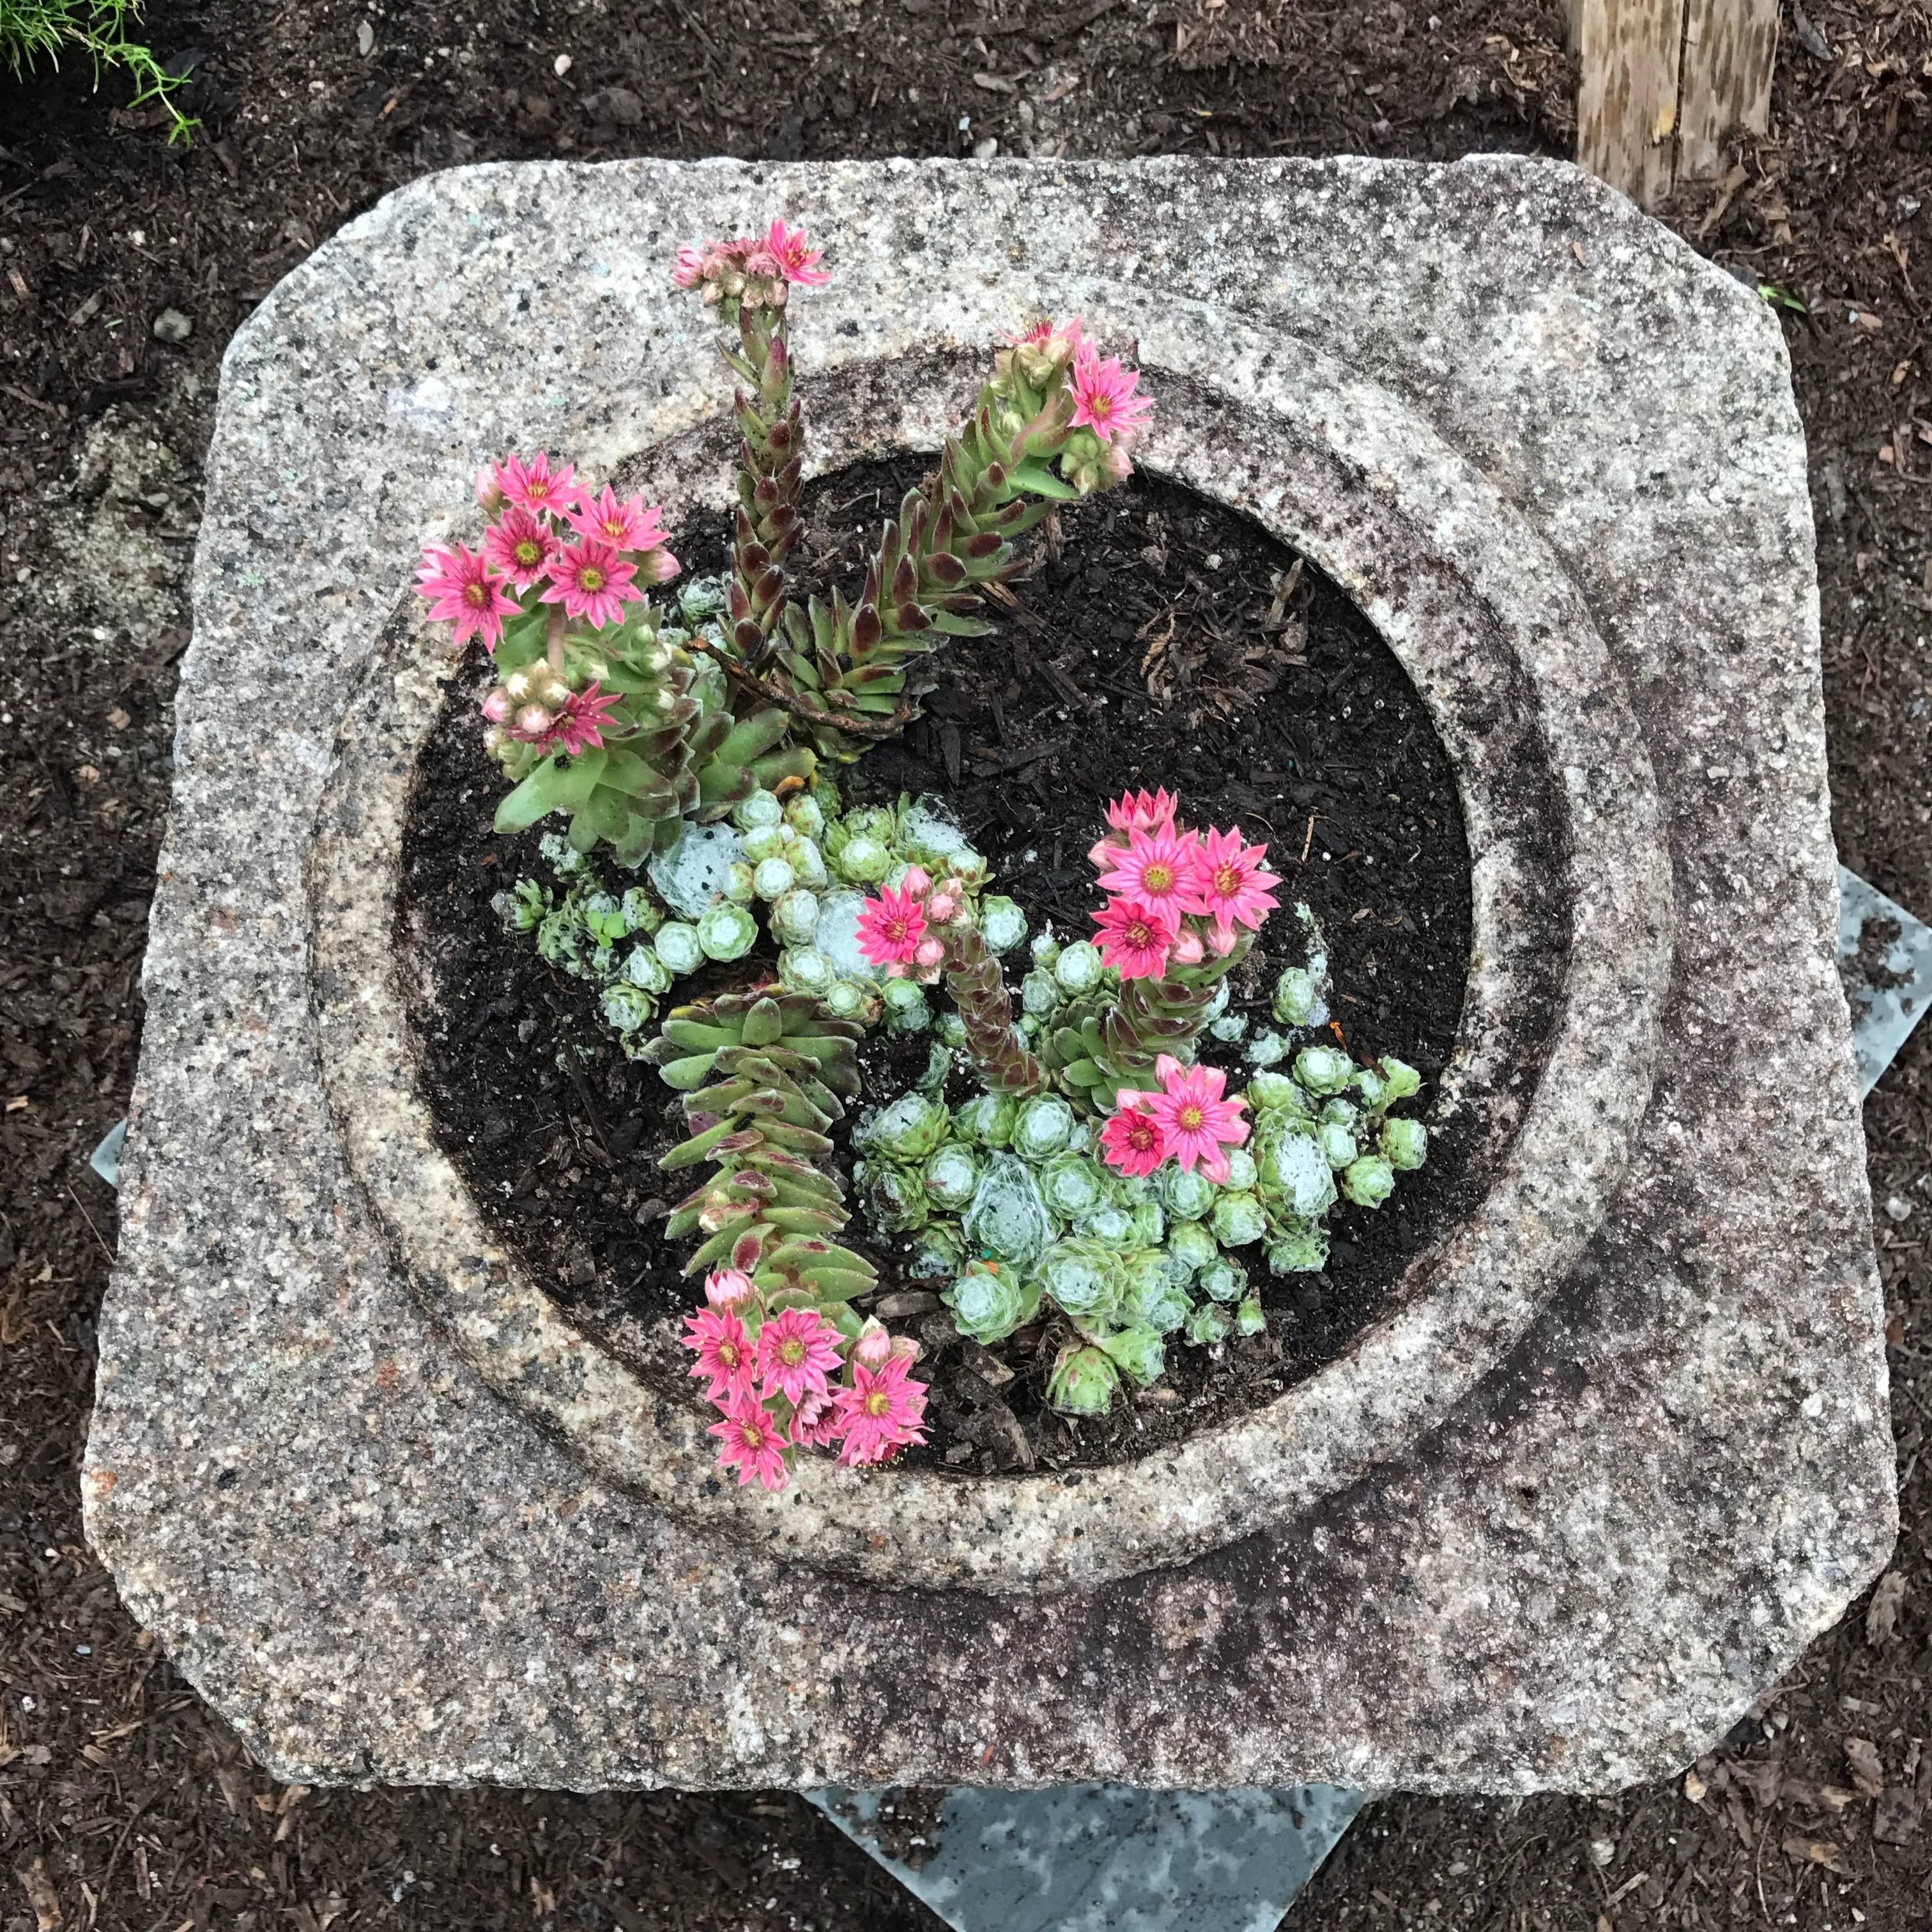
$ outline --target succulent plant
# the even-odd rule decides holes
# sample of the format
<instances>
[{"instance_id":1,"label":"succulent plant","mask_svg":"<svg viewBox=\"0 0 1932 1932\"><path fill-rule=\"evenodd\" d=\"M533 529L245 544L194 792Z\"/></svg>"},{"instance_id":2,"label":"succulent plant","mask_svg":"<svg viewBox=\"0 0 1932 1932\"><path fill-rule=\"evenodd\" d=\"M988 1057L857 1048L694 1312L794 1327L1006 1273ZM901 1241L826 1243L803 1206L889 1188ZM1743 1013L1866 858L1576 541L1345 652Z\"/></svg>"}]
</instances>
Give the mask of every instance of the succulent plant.
<instances>
[{"instance_id":1,"label":"succulent plant","mask_svg":"<svg viewBox=\"0 0 1932 1932\"><path fill-rule=\"evenodd\" d=\"M951 1281L966 1264L967 1255L963 1234L956 1222L928 1220L914 1242L904 1268L908 1278L917 1281Z\"/></svg>"},{"instance_id":2,"label":"succulent plant","mask_svg":"<svg viewBox=\"0 0 1932 1932\"><path fill-rule=\"evenodd\" d=\"M1057 1240L1045 1250L1035 1265L1035 1279L1043 1293L1062 1310L1084 1324L1104 1324L1116 1318L1124 1285L1119 1253L1093 1239L1076 1237Z\"/></svg>"},{"instance_id":3,"label":"succulent plant","mask_svg":"<svg viewBox=\"0 0 1932 1932\"><path fill-rule=\"evenodd\" d=\"M941 1292L941 1299L951 1311L959 1332L984 1345L1000 1340L1034 1317L1039 1304L1039 1291L1026 1285L1023 1270L1010 1264L976 1259L969 1262L952 1286Z\"/></svg>"},{"instance_id":4,"label":"succulent plant","mask_svg":"<svg viewBox=\"0 0 1932 1932\"><path fill-rule=\"evenodd\" d=\"M1006 1094L982 1094L962 1104L954 1115L956 1125L962 1138L988 1149L1004 1148L1010 1144L1018 1107L1012 1096Z\"/></svg>"},{"instance_id":5,"label":"succulent plant","mask_svg":"<svg viewBox=\"0 0 1932 1932\"><path fill-rule=\"evenodd\" d=\"M1106 1198L1107 1180L1105 1172L1088 1154L1068 1150L1052 1157L1040 1172L1040 1185L1048 1207L1055 1216L1070 1222L1095 1209Z\"/></svg>"},{"instance_id":6,"label":"succulent plant","mask_svg":"<svg viewBox=\"0 0 1932 1932\"><path fill-rule=\"evenodd\" d=\"M1145 1325L1133 1324L1102 1336L1100 1344L1123 1375L1142 1386L1150 1386L1160 1378L1165 1369L1165 1342L1161 1334Z\"/></svg>"},{"instance_id":7,"label":"succulent plant","mask_svg":"<svg viewBox=\"0 0 1932 1932\"><path fill-rule=\"evenodd\" d=\"M1378 1155L1369 1155L1357 1159L1342 1173L1341 1190L1352 1202L1365 1208L1376 1208L1394 1191L1395 1172L1390 1162Z\"/></svg>"},{"instance_id":8,"label":"succulent plant","mask_svg":"<svg viewBox=\"0 0 1932 1932\"><path fill-rule=\"evenodd\" d=\"M1267 1326L1265 1312L1258 1297L1250 1295L1240 1302L1236 1311L1236 1325L1239 1334L1244 1336L1251 1336L1264 1332Z\"/></svg>"},{"instance_id":9,"label":"succulent plant","mask_svg":"<svg viewBox=\"0 0 1932 1932\"><path fill-rule=\"evenodd\" d=\"M1238 1264L1222 1256L1202 1269L1196 1277L1196 1287L1214 1301L1230 1304L1240 1300L1247 1292L1247 1276Z\"/></svg>"},{"instance_id":10,"label":"succulent plant","mask_svg":"<svg viewBox=\"0 0 1932 1932\"><path fill-rule=\"evenodd\" d=\"M1216 1260L1219 1252L1216 1237L1202 1221L1194 1220L1178 1222L1166 1236L1166 1252L1184 1274L1190 1276Z\"/></svg>"},{"instance_id":11,"label":"succulent plant","mask_svg":"<svg viewBox=\"0 0 1932 1932\"><path fill-rule=\"evenodd\" d=\"M1327 1263L1328 1249L1326 1232L1318 1225L1286 1216L1271 1216L1269 1240L1266 1252L1270 1270L1276 1274L1318 1272Z\"/></svg>"},{"instance_id":12,"label":"succulent plant","mask_svg":"<svg viewBox=\"0 0 1932 1932\"><path fill-rule=\"evenodd\" d=\"M1018 1110L1012 1130L1012 1144L1015 1151L1030 1161L1040 1162L1065 1149L1075 1124L1075 1114L1067 1102L1054 1096L1040 1095L1026 1101Z\"/></svg>"},{"instance_id":13,"label":"succulent plant","mask_svg":"<svg viewBox=\"0 0 1932 1932\"><path fill-rule=\"evenodd\" d=\"M986 947L995 955L1004 954L1018 945L1026 937L1027 922L1024 913L1012 899L1000 895L988 895L981 900L979 909L980 927Z\"/></svg>"},{"instance_id":14,"label":"succulent plant","mask_svg":"<svg viewBox=\"0 0 1932 1932\"><path fill-rule=\"evenodd\" d=\"M1168 1211L1179 1221L1198 1221L1211 1212L1216 1193L1215 1184L1200 1167L1185 1170L1177 1164L1162 1169L1160 1178L1161 1195Z\"/></svg>"},{"instance_id":15,"label":"succulent plant","mask_svg":"<svg viewBox=\"0 0 1932 1932\"><path fill-rule=\"evenodd\" d=\"M1241 1247L1262 1240L1266 1232L1266 1214L1259 1198L1253 1194L1241 1191L1225 1191L1215 1204L1211 1223L1214 1238L1224 1248Z\"/></svg>"},{"instance_id":16,"label":"succulent plant","mask_svg":"<svg viewBox=\"0 0 1932 1932\"><path fill-rule=\"evenodd\" d=\"M924 989L916 982L906 979L886 981L880 994L887 1030L902 1034L923 1030L932 1024L932 1011Z\"/></svg>"},{"instance_id":17,"label":"succulent plant","mask_svg":"<svg viewBox=\"0 0 1932 1932\"><path fill-rule=\"evenodd\" d=\"M1057 1412L1072 1417L1100 1417L1108 1412L1119 1384L1119 1371L1110 1355L1096 1346L1068 1344L1057 1358L1049 1376L1047 1394L1049 1403Z\"/></svg>"},{"instance_id":18,"label":"succulent plant","mask_svg":"<svg viewBox=\"0 0 1932 1932\"><path fill-rule=\"evenodd\" d=\"M1033 1264L1053 1235L1052 1217L1030 1168L1012 1153L996 1153L989 1161L962 1223L970 1246L987 1258L1024 1268Z\"/></svg>"},{"instance_id":19,"label":"succulent plant","mask_svg":"<svg viewBox=\"0 0 1932 1932\"><path fill-rule=\"evenodd\" d=\"M930 1204L942 1210L961 1211L970 1205L977 1190L980 1177L980 1165L970 1146L955 1139L940 1146L927 1160L924 1171L925 1190Z\"/></svg>"},{"instance_id":20,"label":"succulent plant","mask_svg":"<svg viewBox=\"0 0 1932 1932\"><path fill-rule=\"evenodd\" d=\"M682 921L668 920L661 926L653 944L661 961L674 974L680 976L695 971L704 962L706 953L697 928Z\"/></svg>"},{"instance_id":21,"label":"succulent plant","mask_svg":"<svg viewBox=\"0 0 1932 1932\"><path fill-rule=\"evenodd\" d=\"M1294 1078L1310 1093L1323 1096L1340 1093L1351 1084L1356 1069L1349 1055L1336 1048L1315 1045L1304 1048L1297 1054L1294 1064Z\"/></svg>"},{"instance_id":22,"label":"succulent plant","mask_svg":"<svg viewBox=\"0 0 1932 1932\"><path fill-rule=\"evenodd\" d=\"M857 1088L856 1024L837 1018L809 995L772 991L724 995L673 1010L645 1054L671 1088L683 1094L687 1117L709 1123L662 1160L668 1172L713 1160L714 1176L676 1205L666 1226L672 1239L698 1231L708 1236L686 1264L687 1274L725 1264L748 1273L761 1290L812 1304L840 1304L877 1286L876 1271L863 1256L837 1242L849 1218L841 1182L818 1165L833 1150L826 1132Z\"/></svg>"},{"instance_id":23,"label":"succulent plant","mask_svg":"<svg viewBox=\"0 0 1932 1932\"><path fill-rule=\"evenodd\" d=\"M699 920L695 930L700 946L706 958L722 962L734 961L748 953L758 935L756 920L746 908L722 899L707 908Z\"/></svg>"},{"instance_id":24,"label":"succulent plant","mask_svg":"<svg viewBox=\"0 0 1932 1932\"><path fill-rule=\"evenodd\" d=\"M1428 1135L1423 1123L1405 1118L1387 1118L1382 1123L1378 1142L1382 1155L1392 1168L1398 1172L1413 1171L1423 1166L1426 1158Z\"/></svg>"},{"instance_id":25,"label":"succulent plant","mask_svg":"<svg viewBox=\"0 0 1932 1932\"><path fill-rule=\"evenodd\" d=\"M916 1090L905 1094L869 1118L861 1133L864 1148L887 1160L908 1165L922 1163L945 1141L950 1123L944 1105Z\"/></svg>"},{"instance_id":26,"label":"succulent plant","mask_svg":"<svg viewBox=\"0 0 1932 1932\"><path fill-rule=\"evenodd\" d=\"M1225 1340L1234 1330L1234 1318L1226 1307L1210 1301L1193 1308L1183 1327L1185 1341L1196 1346L1210 1346Z\"/></svg>"}]
</instances>

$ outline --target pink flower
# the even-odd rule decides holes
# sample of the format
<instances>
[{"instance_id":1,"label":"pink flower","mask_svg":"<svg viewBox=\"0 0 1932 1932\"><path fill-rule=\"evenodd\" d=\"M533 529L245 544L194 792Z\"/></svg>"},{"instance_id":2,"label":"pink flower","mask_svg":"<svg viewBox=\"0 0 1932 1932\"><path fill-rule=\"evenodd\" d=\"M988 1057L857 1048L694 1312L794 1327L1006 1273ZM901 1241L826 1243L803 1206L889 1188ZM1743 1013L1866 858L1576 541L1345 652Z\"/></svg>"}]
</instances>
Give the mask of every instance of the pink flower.
<instances>
[{"instance_id":1,"label":"pink flower","mask_svg":"<svg viewBox=\"0 0 1932 1932\"><path fill-rule=\"evenodd\" d=\"M682 289L694 288L706 278L714 256L712 244L682 245L676 253L671 275L675 286Z\"/></svg>"},{"instance_id":2,"label":"pink flower","mask_svg":"<svg viewBox=\"0 0 1932 1932\"><path fill-rule=\"evenodd\" d=\"M560 547L550 560L550 583L539 595L540 603L562 604L568 617L585 619L596 628L622 621L624 602L643 600L643 592L634 585L635 566L608 544L594 539L586 539L577 544Z\"/></svg>"},{"instance_id":3,"label":"pink flower","mask_svg":"<svg viewBox=\"0 0 1932 1932\"><path fill-rule=\"evenodd\" d=\"M1064 326L1057 326L1051 318L1041 317L1029 325L1024 332L1005 338L1009 344L1015 347L1043 346L1057 340L1064 344L1070 356L1078 351L1082 344L1082 319L1076 315Z\"/></svg>"},{"instance_id":4,"label":"pink flower","mask_svg":"<svg viewBox=\"0 0 1932 1932\"><path fill-rule=\"evenodd\" d=\"M1083 344L1075 357L1072 388L1076 406L1071 426L1091 428L1102 442L1110 442L1118 436L1136 434L1150 419L1154 406L1150 399L1136 394L1139 372L1125 369L1117 358L1101 358L1090 345Z\"/></svg>"},{"instance_id":5,"label":"pink flower","mask_svg":"<svg viewBox=\"0 0 1932 1932\"><path fill-rule=\"evenodd\" d=\"M567 464L553 472L547 452L541 452L528 464L513 454L493 467L493 479L508 501L534 514L564 514L584 500L584 487L575 480L574 465Z\"/></svg>"},{"instance_id":6,"label":"pink flower","mask_svg":"<svg viewBox=\"0 0 1932 1932\"><path fill-rule=\"evenodd\" d=\"M1178 933L1174 918L1157 909L1132 900L1112 898L1095 919L1097 939L1104 964L1116 968L1124 979L1160 976Z\"/></svg>"},{"instance_id":7,"label":"pink flower","mask_svg":"<svg viewBox=\"0 0 1932 1932\"><path fill-rule=\"evenodd\" d=\"M542 748L548 752L560 748L572 757L578 755L586 748L602 748L603 730L614 724L614 710L620 700L616 694L602 694L598 683L594 681L584 692L572 694L546 736Z\"/></svg>"},{"instance_id":8,"label":"pink flower","mask_svg":"<svg viewBox=\"0 0 1932 1932\"><path fill-rule=\"evenodd\" d=\"M724 1420L711 1426L707 1432L720 1441L719 1466L725 1469L737 1467L740 1487L758 1480L770 1492L784 1490L789 1477L784 1459L785 1443L777 1425L760 1406L747 1399L728 1408Z\"/></svg>"},{"instance_id":9,"label":"pink flower","mask_svg":"<svg viewBox=\"0 0 1932 1932\"><path fill-rule=\"evenodd\" d=\"M1278 903L1271 890L1282 881L1264 867L1267 846L1245 846L1237 831L1208 832L1195 858L1193 874L1184 903L1186 910L1210 919L1214 925L1216 951L1224 955L1232 947L1234 924L1257 929Z\"/></svg>"},{"instance_id":10,"label":"pink flower","mask_svg":"<svg viewBox=\"0 0 1932 1932\"><path fill-rule=\"evenodd\" d=\"M1100 1136L1103 1153L1110 1166L1129 1175L1144 1175L1154 1171L1166 1158L1168 1150L1166 1136L1159 1121L1142 1104L1150 1096L1134 1090L1121 1090L1116 1112L1106 1122Z\"/></svg>"},{"instance_id":11,"label":"pink flower","mask_svg":"<svg viewBox=\"0 0 1932 1932\"><path fill-rule=\"evenodd\" d=\"M798 1447L828 1448L841 1438L846 1427L845 1419L832 1391L823 1395L807 1394L796 1408L789 1430L790 1442Z\"/></svg>"},{"instance_id":12,"label":"pink flower","mask_svg":"<svg viewBox=\"0 0 1932 1932\"><path fill-rule=\"evenodd\" d=\"M748 1274L734 1268L710 1271L705 1282L705 1292L709 1305L721 1312L730 1312L746 1305L755 1298L757 1291Z\"/></svg>"},{"instance_id":13,"label":"pink flower","mask_svg":"<svg viewBox=\"0 0 1932 1932\"><path fill-rule=\"evenodd\" d=\"M866 901L857 920L857 940L861 951L870 963L880 966L906 964L915 959L926 932L924 911L910 890L902 887L899 891L883 888L878 897Z\"/></svg>"},{"instance_id":14,"label":"pink flower","mask_svg":"<svg viewBox=\"0 0 1932 1932\"><path fill-rule=\"evenodd\" d=\"M1162 1092L1148 1096L1144 1105L1161 1126L1170 1150L1184 1170L1191 1171L1198 1163L1210 1178L1217 1182L1226 1180L1229 1167L1222 1147L1240 1144L1247 1138L1249 1126L1238 1118L1246 1106L1244 1100L1223 1099L1226 1076L1220 1069L1202 1066L1184 1067L1171 1056L1162 1054L1156 1060L1156 1072L1162 1084Z\"/></svg>"},{"instance_id":15,"label":"pink flower","mask_svg":"<svg viewBox=\"0 0 1932 1932\"><path fill-rule=\"evenodd\" d=\"M803 229L788 232L782 220L776 219L771 224L764 245L765 252L772 257L777 270L788 283L804 286L819 286L830 282L830 274L817 268L823 251L809 248Z\"/></svg>"},{"instance_id":16,"label":"pink flower","mask_svg":"<svg viewBox=\"0 0 1932 1932\"><path fill-rule=\"evenodd\" d=\"M870 1370L878 1371L892 1359L893 1337L876 1318L868 1317L854 1346L853 1360Z\"/></svg>"},{"instance_id":17,"label":"pink flower","mask_svg":"<svg viewBox=\"0 0 1932 1932\"><path fill-rule=\"evenodd\" d=\"M1178 928L1180 914L1186 908L1186 896L1194 882L1197 834L1178 832L1171 821L1150 832L1137 828L1129 830L1126 849L1110 844L1106 848L1113 862L1099 881L1102 888L1131 898L1168 916Z\"/></svg>"},{"instance_id":18,"label":"pink flower","mask_svg":"<svg viewBox=\"0 0 1932 1932\"><path fill-rule=\"evenodd\" d=\"M896 1355L877 1372L855 1364L853 1370L853 1386L836 1391L847 1430L838 1461L843 1467L884 1461L902 1448L926 1440L917 1425L923 1419L927 1386L908 1378L907 1363Z\"/></svg>"},{"instance_id":19,"label":"pink flower","mask_svg":"<svg viewBox=\"0 0 1932 1932\"><path fill-rule=\"evenodd\" d=\"M605 542L620 551L641 551L661 547L664 542L660 506L646 506L640 493L620 502L608 484L601 495L568 514L568 522L580 536Z\"/></svg>"},{"instance_id":20,"label":"pink flower","mask_svg":"<svg viewBox=\"0 0 1932 1932\"><path fill-rule=\"evenodd\" d=\"M557 547L556 539L543 520L519 506L507 506L500 521L485 532L484 554L505 574L518 591L528 590L543 574Z\"/></svg>"},{"instance_id":21,"label":"pink flower","mask_svg":"<svg viewBox=\"0 0 1932 1932\"><path fill-rule=\"evenodd\" d=\"M756 1370L764 1398L781 1395L796 1406L808 1395L824 1396L827 1391L827 1373L838 1367L840 1338L837 1331L815 1311L791 1307L760 1326L756 1343Z\"/></svg>"},{"instance_id":22,"label":"pink flower","mask_svg":"<svg viewBox=\"0 0 1932 1932\"><path fill-rule=\"evenodd\" d=\"M503 590L501 580L491 574L486 559L458 543L452 550L427 546L418 575L421 594L430 601L430 619L454 624L455 643L460 646L472 635L481 634L487 648L494 652L502 636L503 616L519 614L519 607Z\"/></svg>"},{"instance_id":23,"label":"pink flower","mask_svg":"<svg viewBox=\"0 0 1932 1932\"><path fill-rule=\"evenodd\" d=\"M710 1378L706 1399L728 1411L736 1402L750 1400L753 1386L754 1348L736 1315L707 1307L686 1318L687 1334L681 1339L684 1346L697 1352L698 1362L688 1372L693 1377Z\"/></svg>"},{"instance_id":24,"label":"pink flower","mask_svg":"<svg viewBox=\"0 0 1932 1932\"><path fill-rule=\"evenodd\" d=\"M1144 789L1137 794L1126 794L1107 807L1107 818L1111 832L1090 849L1089 859L1097 867L1105 868L1114 862L1120 844L1136 830L1150 833L1174 826L1179 800L1163 788L1150 794Z\"/></svg>"}]
</instances>

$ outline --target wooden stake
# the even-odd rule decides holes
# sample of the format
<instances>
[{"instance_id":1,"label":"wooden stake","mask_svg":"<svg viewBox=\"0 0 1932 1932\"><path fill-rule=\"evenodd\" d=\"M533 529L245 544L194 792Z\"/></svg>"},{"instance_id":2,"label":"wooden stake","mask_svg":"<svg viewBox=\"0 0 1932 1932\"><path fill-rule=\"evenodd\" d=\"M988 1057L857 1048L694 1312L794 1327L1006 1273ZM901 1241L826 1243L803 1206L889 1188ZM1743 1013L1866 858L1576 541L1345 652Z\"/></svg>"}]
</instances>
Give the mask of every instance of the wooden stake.
<instances>
[{"instance_id":1,"label":"wooden stake","mask_svg":"<svg viewBox=\"0 0 1932 1932\"><path fill-rule=\"evenodd\" d=\"M1714 178L1725 171L1725 142L1737 129L1766 132L1778 28L1778 0L1570 0L1583 73L1578 101L1578 161L1646 208L1658 206L1678 182Z\"/></svg>"}]
</instances>

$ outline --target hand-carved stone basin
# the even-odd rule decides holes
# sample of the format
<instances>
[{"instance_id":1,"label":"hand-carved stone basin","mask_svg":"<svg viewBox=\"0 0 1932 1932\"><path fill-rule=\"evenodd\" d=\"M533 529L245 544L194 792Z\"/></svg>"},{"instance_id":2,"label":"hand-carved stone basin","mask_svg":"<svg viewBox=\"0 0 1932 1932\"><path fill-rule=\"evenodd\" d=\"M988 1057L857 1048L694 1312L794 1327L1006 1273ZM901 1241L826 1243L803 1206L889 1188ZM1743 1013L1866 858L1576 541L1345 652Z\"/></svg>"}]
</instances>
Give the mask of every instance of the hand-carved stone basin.
<instances>
[{"instance_id":1,"label":"hand-carved stone basin","mask_svg":"<svg viewBox=\"0 0 1932 1932\"><path fill-rule=\"evenodd\" d=\"M1619 1784L1694 1755L1875 1573L1894 1528L1878 1300L1835 927L1804 459L1776 324L1756 298L1572 170L1496 159L1438 170L1382 164L488 167L419 182L342 232L271 297L229 352L184 678L178 791L149 962L149 1016L87 1478L90 1534L178 1660L284 1776L568 1784L1124 1782L1526 1789ZM448 663L397 600L424 529L462 508L475 464L506 446L563 448L682 512L727 500L726 390L662 271L677 241L741 227L770 205L836 244L840 274L796 322L818 466L937 445L976 362L1022 318L1078 311L1102 338L1133 338L1162 402L1142 464L1254 517L1348 590L1410 672L1455 766L1473 861L1474 943L1461 1033L1442 1102L1476 1120L1491 1180L1474 1213L1411 1265L1391 1309L1338 1358L1267 1406L1138 1460L1058 1477L863 1476L808 1460L780 1496L715 1484L703 1422L572 1322L502 1250L430 1131L394 952L398 857L414 757L440 710ZM1526 1041L1520 1016L1554 994L1546 1039Z\"/></svg>"}]
</instances>

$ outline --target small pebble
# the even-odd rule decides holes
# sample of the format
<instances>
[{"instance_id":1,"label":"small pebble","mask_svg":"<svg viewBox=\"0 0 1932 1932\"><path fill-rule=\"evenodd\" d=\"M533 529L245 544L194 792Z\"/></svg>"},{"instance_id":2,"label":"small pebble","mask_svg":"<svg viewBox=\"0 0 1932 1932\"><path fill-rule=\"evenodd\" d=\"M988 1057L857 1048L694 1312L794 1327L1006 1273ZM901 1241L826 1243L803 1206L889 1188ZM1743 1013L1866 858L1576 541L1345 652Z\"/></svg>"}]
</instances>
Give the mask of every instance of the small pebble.
<instances>
[{"instance_id":1,"label":"small pebble","mask_svg":"<svg viewBox=\"0 0 1932 1932\"><path fill-rule=\"evenodd\" d=\"M554 74L560 78L568 74L572 64L572 56L566 53L556 56L553 64Z\"/></svg>"},{"instance_id":2,"label":"small pebble","mask_svg":"<svg viewBox=\"0 0 1932 1932\"><path fill-rule=\"evenodd\" d=\"M1900 1196L1894 1194L1888 1197L1884 1204L1886 1214L1894 1222L1903 1222L1909 1219L1912 1211L1912 1204Z\"/></svg>"},{"instance_id":3,"label":"small pebble","mask_svg":"<svg viewBox=\"0 0 1932 1932\"><path fill-rule=\"evenodd\" d=\"M357 45L359 55L366 59L372 54L374 46L374 32L372 24L365 20L358 24L357 30Z\"/></svg>"},{"instance_id":4,"label":"small pebble","mask_svg":"<svg viewBox=\"0 0 1932 1932\"><path fill-rule=\"evenodd\" d=\"M194 324L190 316L172 307L162 309L154 317L152 325L152 333L157 340L166 344L178 344L185 342L193 333Z\"/></svg>"},{"instance_id":5,"label":"small pebble","mask_svg":"<svg viewBox=\"0 0 1932 1932\"><path fill-rule=\"evenodd\" d=\"M998 154L999 144L996 137L988 137L976 142L973 151L974 159L982 162L992 160Z\"/></svg>"}]
</instances>

